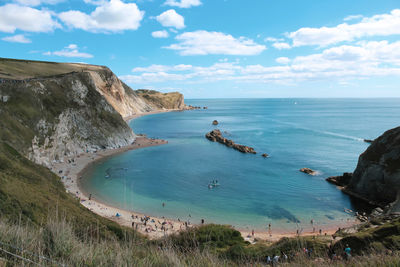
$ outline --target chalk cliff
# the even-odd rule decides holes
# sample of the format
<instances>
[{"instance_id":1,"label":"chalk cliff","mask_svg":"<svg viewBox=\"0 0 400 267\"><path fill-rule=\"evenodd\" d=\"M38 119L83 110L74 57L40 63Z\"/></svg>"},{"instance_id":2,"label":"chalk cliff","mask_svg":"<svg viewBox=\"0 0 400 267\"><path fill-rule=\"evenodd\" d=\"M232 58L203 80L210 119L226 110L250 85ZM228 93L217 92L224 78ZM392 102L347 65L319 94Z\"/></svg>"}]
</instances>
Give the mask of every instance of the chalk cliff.
<instances>
[{"instance_id":1,"label":"chalk cliff","mask_svg":"<svg viewBox=\"0 0 400 267\"><path fill-rule=\"evenodd\" d=\"M115 148L131 144L135 139L135 135L123 119L130 116L147 112L170 109L184 109L185 105L182 94L176 93L163 94L158 92L141 90L137 93L124 83L107 67L83 64L46 62L4 59L0 58L0 140L6 142L33 161L46 166L50 166L52 161L63 160L64 156L73 156L85 151L93 151L104 148Z\"/></svg>"}]
</instances>

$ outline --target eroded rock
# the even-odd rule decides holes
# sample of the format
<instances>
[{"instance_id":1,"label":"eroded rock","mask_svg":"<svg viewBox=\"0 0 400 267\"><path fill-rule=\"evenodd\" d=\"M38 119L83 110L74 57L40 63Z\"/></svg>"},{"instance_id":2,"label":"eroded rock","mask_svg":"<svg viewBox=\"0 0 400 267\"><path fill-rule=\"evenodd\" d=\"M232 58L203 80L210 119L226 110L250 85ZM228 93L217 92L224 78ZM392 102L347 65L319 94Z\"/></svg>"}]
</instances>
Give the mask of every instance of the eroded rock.
<instances>
[{"instance_id":1,"label":"eroded rock","mask_svg":"<svg viewBox=\"0 0 400 267\"><path fill-rule=\"evenodd\" d=\"M317 172L309 168L301 168L299 171L313 176L318 174L317 173Z\"/></svg>"},{"instance_id":2,"label":"eroded rock","mask_svg":"<svg viewBox=\"0 0 400 267\"><path fill-rule=\"evenodd\" d=\"M236 144L231 140L224 138L221 133L220 130L216 129L206 134L205 137L209 140L213 142L218 142L239 151L243 153L247 153L256 154L256 151L251 147L250 147L243 145Z\"/></svg>"}]
</instances>

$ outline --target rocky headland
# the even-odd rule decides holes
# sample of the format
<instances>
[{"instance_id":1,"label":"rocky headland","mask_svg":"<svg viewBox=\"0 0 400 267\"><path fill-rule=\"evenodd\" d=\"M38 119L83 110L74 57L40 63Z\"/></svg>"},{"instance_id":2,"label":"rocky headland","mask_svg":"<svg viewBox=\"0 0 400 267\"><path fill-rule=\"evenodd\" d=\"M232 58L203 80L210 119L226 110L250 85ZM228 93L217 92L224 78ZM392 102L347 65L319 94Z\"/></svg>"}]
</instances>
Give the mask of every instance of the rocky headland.
<instances>
[{"instance_id":1,"label":"rocky headland","mask_svg":"<svg viewBox=\"0 0 400 267\"><path fill-rule=\"evenodd\" d=\"M243 153L247 153L256 154L256 152L254 149L254 148L243 145L235 144L234 141L231 140L223 137L221 132L217 129L215 129L205 135L205 137L209 140L213 142L217 142L225 145L228 147L230 147Z\"/></svg>"},{"instance_id":2,"label":"rocky headland","mask_svg":"<svg viewBox=\"0 0 400 267\"><path fill-rule=\"evenodd\" d=\"M400 213L400 127L398 127L387 131L382 135L373 141L369 147L360 155L357 166L353 173L346 173L341 176L327 178L328 181L337 185L341 186L343 192L374 205L385 209L385 214L393 214Z\"/></svg>"},{"instance_id":3,"label":"rocky headland","mask_svg":"<svg viewBox=\"0 0 400 267\"><path fill-rule=\"evenodd\" d=\"M132 144L135 140L136 136L124 120L124 118L150 112L173 110L182 110L186 108L182 93L163 93L147 90L139 90L135 91L125 84L107 67L85 64L32 61L8 59L0 58L0 129L0 140L6 141L21 153L36 163L50 167L54 162L63 161L65 157L72 157L84 152L93 152L102 149L113 149Z\"/></svg>"}]
</instances>

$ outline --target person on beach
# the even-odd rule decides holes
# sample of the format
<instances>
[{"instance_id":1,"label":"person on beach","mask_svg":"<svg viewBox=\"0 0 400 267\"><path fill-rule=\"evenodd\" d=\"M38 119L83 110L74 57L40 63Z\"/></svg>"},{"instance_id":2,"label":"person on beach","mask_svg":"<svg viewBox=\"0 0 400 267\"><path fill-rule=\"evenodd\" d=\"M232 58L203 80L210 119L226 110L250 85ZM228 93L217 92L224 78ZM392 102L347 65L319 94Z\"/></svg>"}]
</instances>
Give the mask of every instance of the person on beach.
<instances>
[{"instance_id":1,"label":"person on beach","mask_svg":"<svg viewBox=\"0 0 400 267\"><path fill-rule=\"evenodd\" d=\"M254 237L254 230L252 230L252 237Z\"/></svg>"},{"instance_id":2,"label":"person on beach","mask_svg":"<svg viewBox=\"0 0 400 267\"><path fill-rule=\"evenodd\" d=\"M205 219L201 219L201 224L203 225L205 221L203 220Z\"/></svg>"},{"instance_id":3,"label":"person on beach","mask_svg":"<svg viewBox=\"0 0 400 267\"><path fill-rule=\"evenodd\" d=\"M346 244L346 248L344 249L345 255L347 260L350 260L352 256L351 253L351 249L348 244Z\"/></svg>"},{"instance_id":4,"label":"person on beach","mask_svg":"<svg viewBox=\"0 0 400 267\"><path fill-rule=\"evenodd\" d=\"M165 207L165 203L163 201L162 206L163 207Z\"/></svg>"},{"instance_id":5,"label":"person on beach","mask_svg":"<svg viewBox=\"0 0 400 267\"><path fill-rule=\"evenodd\" d=\"M266 262L267 264L271 264L271 257L269 256L266 257Z\"/></svg>"}]
</instances>

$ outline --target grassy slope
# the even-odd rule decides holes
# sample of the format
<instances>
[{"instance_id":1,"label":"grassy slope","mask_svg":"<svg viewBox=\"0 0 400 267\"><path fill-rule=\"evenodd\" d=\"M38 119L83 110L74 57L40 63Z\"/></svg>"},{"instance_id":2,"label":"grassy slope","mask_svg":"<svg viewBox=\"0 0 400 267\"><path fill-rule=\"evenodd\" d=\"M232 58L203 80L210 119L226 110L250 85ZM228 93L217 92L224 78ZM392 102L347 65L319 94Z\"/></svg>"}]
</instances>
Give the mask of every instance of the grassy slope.
<instances>
[{"instance_id":1,"label":"grassy slope","mask_svg":"<svg viewBox=\"0 0 400 267\"><path fill-rule=\"evenodd\" d=\"M17 79L23 79L37 77L41 77L50 76L72 72L79 72L83 70L100 70L107 67L100 66L83 64L73 63L61 63L41 61L20 60L4 58L0 58L0 78Z\"/></svg>"},{"instance_id":2,"label":"grassy slope","mask_svg":"<svg viewBox=\"0 0 400 267\"><path fill-rule=\"evenodd\" d=\"M0 141L0 218L12 221L23 221L30 222L34 225L39 226L46 224L49 217L59 216L66 219L78 227L76 228L86 232L89 227L98 228L102 236L114 236L122 238L124 231L132 232L128 229L125 229L113 222L96 215L78 203L79 201L66 193L65 189L59 178L48 169L33 163L25 158L9 145Z\"/></svg>"}]
</instances>

